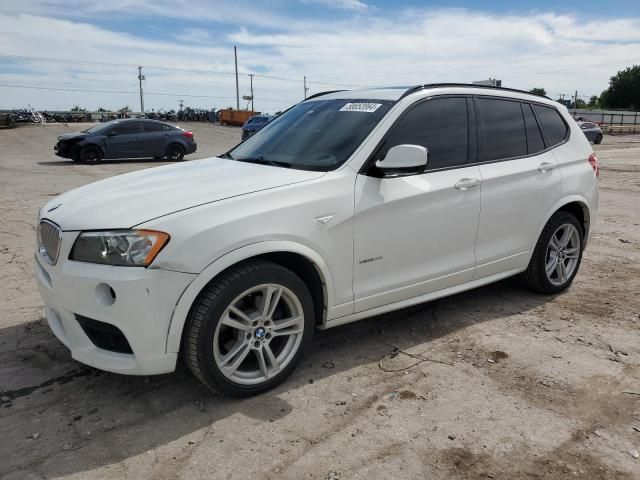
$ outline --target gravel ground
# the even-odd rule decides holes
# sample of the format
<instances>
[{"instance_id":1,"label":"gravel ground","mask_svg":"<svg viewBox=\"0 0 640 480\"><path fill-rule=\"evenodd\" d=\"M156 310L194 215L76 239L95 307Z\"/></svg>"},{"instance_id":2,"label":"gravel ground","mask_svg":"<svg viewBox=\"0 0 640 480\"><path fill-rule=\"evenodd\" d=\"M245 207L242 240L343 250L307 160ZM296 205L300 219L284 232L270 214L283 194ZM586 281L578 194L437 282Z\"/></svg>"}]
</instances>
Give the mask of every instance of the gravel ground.
<instances>
[{"instance_id":1,"label":"gravel ground","mask_svg":"<svg viewBox=\"0 0 640 480\"><path fill-rule=\"evenodd\" d=\"M0 477L11 479L38 478L110 479L248 479L407 479L548 478L621 479L640 478L640 176L640 136L608 137L597 149L601 163L601 213L576 280L568 292L551 298L532 294L510 280L395 313L317 333L312 350L287 383L269 393L242 401L213 396L184 369L158 377L128 377L105 373L76 363L48 329L32 273L36 208L58 193L107 176L159 165L150 161L107 162L97 166L80 165L54 157L52 149L56 135L80 128L75 124L0 130L0 439ZM239 140L239 128L192 124L199 147L195 159L222 152Z\"/></svg>"}]
</instances>

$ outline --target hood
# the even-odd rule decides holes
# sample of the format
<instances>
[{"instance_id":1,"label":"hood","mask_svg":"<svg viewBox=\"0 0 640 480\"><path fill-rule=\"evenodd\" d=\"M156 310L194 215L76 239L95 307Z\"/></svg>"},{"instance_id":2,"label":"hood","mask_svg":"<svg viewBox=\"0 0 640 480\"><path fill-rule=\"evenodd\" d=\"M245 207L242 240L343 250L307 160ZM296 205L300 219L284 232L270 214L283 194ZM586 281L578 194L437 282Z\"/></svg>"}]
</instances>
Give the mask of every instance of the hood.
<instances>
[{"instance_id":1,"label":"hood","mask_svg":"<svg viewBox=\"0 0 640 480\"><path fill-rule=\"evenodd\" d=\"M60 141L83 138L89 135L88 133L84 132L72 132L74 133L70 133L59 136L56 138Z\"/></svg>"},{"instance_id":2,"label":"hood","mask_svg":"<svg viewBox=\"0 0 640 480\"><path fill-rule=\"evenodd\" d=\"M165 215L212 202L321 177L326 172L297 170L228 160L214 157L210 158L137 171L93 183L65 193L49 201L41 210L41 217L56 222L64 231L128 228Z\"/></svg>"}]
</instances>

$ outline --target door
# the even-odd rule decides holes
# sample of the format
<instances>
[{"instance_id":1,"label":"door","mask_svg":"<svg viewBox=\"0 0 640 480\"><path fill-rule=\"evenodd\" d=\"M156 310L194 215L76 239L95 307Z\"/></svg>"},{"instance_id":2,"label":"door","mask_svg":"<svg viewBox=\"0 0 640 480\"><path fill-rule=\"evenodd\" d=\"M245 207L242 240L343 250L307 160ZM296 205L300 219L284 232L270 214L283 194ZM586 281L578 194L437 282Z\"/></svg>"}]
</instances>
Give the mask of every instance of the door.
<instances>
[{"instance_id":1,"label":"door","mask_svg":"<svg viewBox=\"0 0 640 480\"><path fill-rule=\"evenodd\" d=\"M475 278L480 278L513 270L526 268L540 225L549 211L561 196L561 176L549 141L545 142L539 125L539 121L529 103L501 98L481 97L475 99L476 112L478 120L478 151L482 181L482 197L480 221L476 246L476 258L477 264Z\"/></svg>"},{"instance_id":2,"label":"door","mask_svg":"<svg viewBox=\"0 0 640 480\"><path fill-rule=\"evenodd\" d=\"M354 258L354 288L356 312L403 300L472 280L475 263L474 247L480 208L480 174L478 165L468 165L470 156L475 156L475 127L468 112L468 100L464 97L439 97L418 103L409 109L390 130L376 158L383 158L388 149L398 144L412 144L424 146L428 151L427 170L423 173L392 178L379 178L370 173L357 175L355 194Z\"/></svg>"},{"instance_id":3,"label":"door","mask_svg":"<svg viewBox=\"0 0 640 480\"><path fill-rule=\"evenodd\" d=\"M172 128L159 122L147 121L143 122L143 132L140 138L140 148L143 156L154 157L160 157L165 155L167 139Z\"/></svg>"},{"instance_id":4,"label":"door","mask_svg":"<svg viewBox=\"0 0 640 480\"><path fill-rule=\"evenodd\" d=\"M142 151L140 145L141 122L136 120L127 120L116 124L109 132L105 140L107 158L131 158L141 156Z\"/></svg>"}]
</instances>

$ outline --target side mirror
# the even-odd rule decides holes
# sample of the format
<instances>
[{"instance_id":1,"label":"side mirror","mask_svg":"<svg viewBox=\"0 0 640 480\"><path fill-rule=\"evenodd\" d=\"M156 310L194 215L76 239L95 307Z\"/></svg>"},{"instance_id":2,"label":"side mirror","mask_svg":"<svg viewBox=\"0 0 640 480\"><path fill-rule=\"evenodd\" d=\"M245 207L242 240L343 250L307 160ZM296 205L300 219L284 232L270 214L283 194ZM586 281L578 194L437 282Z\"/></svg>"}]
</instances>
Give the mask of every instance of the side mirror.
<instances>
[{"instance_id":1,"label":"side mirror","mask_svg":"<svg viewBox=\"0 0 640 480\"><path fill-rule=\"evenodd\" d=\"M421 173L425 170L428 158L428 149L422 146L407 144L397 145L389 149L384 159L376 161L376 167L386 175L392 176L397 175Z\"/></svg>"}]
</instances>

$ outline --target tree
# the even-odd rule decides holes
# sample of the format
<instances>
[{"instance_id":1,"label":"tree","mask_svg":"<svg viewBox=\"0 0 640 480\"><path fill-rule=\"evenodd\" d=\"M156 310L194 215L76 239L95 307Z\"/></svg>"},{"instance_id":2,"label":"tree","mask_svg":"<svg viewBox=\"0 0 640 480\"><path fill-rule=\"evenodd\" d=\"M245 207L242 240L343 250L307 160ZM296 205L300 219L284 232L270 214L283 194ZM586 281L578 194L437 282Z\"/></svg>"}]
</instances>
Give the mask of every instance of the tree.
<instances>
[{"instance_id":1,"label":"tree","mask_svg":"<svg viewBox=\"0 0 640 480\"><path fill-rule=\"evenodd\" d=\"M578 109L583 109L587 108L587 103L583 100L578 98L575 102L575 108Z\"/></svg>"},{"instance_id":2,"label":"tree","mask_svg":"<svg viewBox=\"0 0 640 480\"><path fill-rule=\"evenodd\" d=\"M594 95L592 96L591 96L589 101L587 105L588 108L598 108L599 106L599 100L598 96Z\"/></svg>"},{"instance_id":3,"label":"tree","mask_svg":"<svg viewBox=\"0 0 640 480\"><path fill-rule=\"evenodd\" d=\"M72 107L70 111L75 112L85 112L86 110L85 108L81 108L80 106L76 104L74 107Z\"/></svg>"},{"instance_id":4,"label":"tree","mask_svg":"<svg viewBox=\"0 0 640 480\"><path fill-rule=\"evenodd\" d=\"M531 88L530 93L541 96L546 96L547 93L545 89L544 88L536 87L532 89Z\"/></svg>"},{"instance_id":5,"label":"tree","mask_svg":"<svg viewBox=\"0 0 640 480\"><path fill-rule=\"evenodd\" d=\"M640 110L640 65L634 65L633 67L629 67L624 70L620 71L614 76L610 80L609 88L603 92L600 98L601 105L608 108L618 108Z\"/></svg>"}]
</instances>

